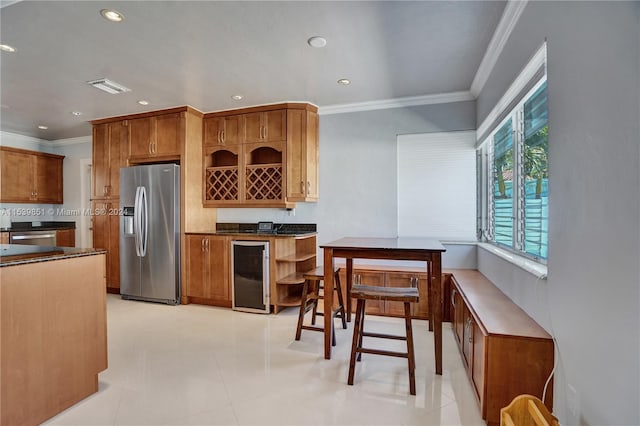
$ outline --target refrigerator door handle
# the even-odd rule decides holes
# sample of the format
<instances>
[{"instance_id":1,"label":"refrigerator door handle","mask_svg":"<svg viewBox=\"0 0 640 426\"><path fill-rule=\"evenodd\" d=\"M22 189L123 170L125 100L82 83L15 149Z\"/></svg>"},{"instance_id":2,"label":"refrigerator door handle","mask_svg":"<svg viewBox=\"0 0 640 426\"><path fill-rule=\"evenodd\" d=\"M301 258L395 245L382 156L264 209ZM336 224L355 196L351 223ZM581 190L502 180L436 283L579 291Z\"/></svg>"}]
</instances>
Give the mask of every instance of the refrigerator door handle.
<instances>
[{"instance_id":1,"label":"refrigerator door handle","mask_svg":"<svg viewBox=\"0 0 640 426\"><path fill-rule=\"evenodd\" d=\"M148 202L145 187L140 187L141 191L141 218L142 230L140 239L141 245L140 253L141 251L141 257L146 256L148 243Z\"/></svg>"},{"instance_id":2,"label":"refrigerator door handle","mask_svg":"<svg viewBox=\"0 0 640 426\"><path fill-rule=\"evenodd\" d=\"M134 204L134 223L135 243L136 255L141 258L141 235L142 231L141 226L141 193L142 187L137 187L136 192Z\"/></svg>"}]
</instances>

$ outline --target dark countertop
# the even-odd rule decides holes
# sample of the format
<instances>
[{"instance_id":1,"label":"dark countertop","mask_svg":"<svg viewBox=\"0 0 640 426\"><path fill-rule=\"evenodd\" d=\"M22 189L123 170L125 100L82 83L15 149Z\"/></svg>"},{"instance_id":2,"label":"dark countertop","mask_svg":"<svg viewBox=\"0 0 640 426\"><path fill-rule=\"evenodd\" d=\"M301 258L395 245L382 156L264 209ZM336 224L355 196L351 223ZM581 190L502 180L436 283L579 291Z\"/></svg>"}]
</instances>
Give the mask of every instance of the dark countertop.
<instances>
[{"instance_id":1,"label":"dark countertop","mask_svg":"<svg viewBox=\"0 0 640 426\"><path fill-rule=\"evenodd\" d=\"M273 231L266 231L258 230L258 223L216 223L216 230L212 233L223 235L241 236L244 237L249 236L270 237L296 237L317 234L317 224L291 223L284 224L280 223L262 222L264 224L271 224Z\"/></svg>"},{"instance_id":2,"label":"dark countertop","mask_svg":"<svg viewBox=\"0 0 640 426\"><path fill-rule=\"evenodd\" d=\"M301 237L315 235L317 232L297 232L293 233L283 232L278 232L274 233L264 232L235 231L229 230L203 230L205 231L191 232L186 232L186 234L195 235L214 235L238 237L254 239L275 238L282 238Z\"/></svg>"},{"instance_id":3,"label":"dark countertop","mask_svg":"<svg viewBox=\"0 0 640 426\"><path fill-rule=\"evenodd\" d=\"M0 231L5 232L15 232L36 231L40 230L45 231L55 230L72 229L76 229L76 223L73 221L44 221L35 223L40 223L40 226L34 226L34 222L12 222L11 227L7 229L0 229Z\"/></svg>"},{"instance_id":4,"label":"dark countertop","mask_svg":"<svg viewBox=\"0 0 640 426\"><path fill-rule=\"evenodd\" d=\"M50 246L20 245L0 244L0 267L10 266L47 261L94 255L106 253L107 251L103 249L83 248L58 247Z\"/></svg>"}]
</instances>

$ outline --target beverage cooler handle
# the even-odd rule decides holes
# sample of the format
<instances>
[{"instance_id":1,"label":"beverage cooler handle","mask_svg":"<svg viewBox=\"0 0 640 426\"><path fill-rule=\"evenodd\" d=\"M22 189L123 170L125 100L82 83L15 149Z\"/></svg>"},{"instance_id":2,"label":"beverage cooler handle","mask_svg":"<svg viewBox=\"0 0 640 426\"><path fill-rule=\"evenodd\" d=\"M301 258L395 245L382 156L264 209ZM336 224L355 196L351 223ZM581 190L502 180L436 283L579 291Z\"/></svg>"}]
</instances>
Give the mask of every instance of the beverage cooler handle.
<instances>
[{"instance_id":1,"label":"beverage cooler handle","mask_svg":"<svg viewBox=\"0 0 640 426\"><path fill-rule=\"evenodd\" d=\"M146 254L147 248L147 235L148 225L147 202L146 191L144 187L140 186L136 188L136 193L134 205L134 223L135 237L136 255L143 258Z\"/></svg>"},{"instance_id":2,"label":"beverage cooler handle","mask_svg":"<svg viewBox=\"0 0 640 426\"><path fill-rule=\"evenodd\" d=\"M270 300L270 295L269 280L268 275L263 275L263 285L264 289L263 296L263 304L268 307ZM269 256L267 251L263 249L263 273L269 270Z\"/></svg>"}]
</instances>

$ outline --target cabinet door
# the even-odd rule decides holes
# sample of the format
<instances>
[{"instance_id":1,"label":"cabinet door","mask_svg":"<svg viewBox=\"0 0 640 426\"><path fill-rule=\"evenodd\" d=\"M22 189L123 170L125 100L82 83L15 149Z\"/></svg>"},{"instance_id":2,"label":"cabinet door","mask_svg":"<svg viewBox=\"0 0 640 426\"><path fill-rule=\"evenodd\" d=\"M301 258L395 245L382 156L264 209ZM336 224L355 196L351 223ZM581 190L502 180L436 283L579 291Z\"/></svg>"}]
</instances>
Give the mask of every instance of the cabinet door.
<instances>
[{"instance_id":1,"label":"cabinet door","mask_svg":"<svg viewBox=\"0 0 640 426\"><path fill-rule=\"evenodd\" d=\"M305 119L303 110L288 110L287 129L287 197L289 201L304 201L306 196L307 188L306 163L306 148L304 139L305 131Z\"/></svg>"},{"instance_id":2,"label":"cabinet door","mask_svg":"<svg viewBox=\"0 0 640 426\"><path fill-rule=\"evenodd\" d=\"M472 338L473 342L472 357L472 381L479 400L482 401L483 399L484 369L484 336L479 326L472 320Z\"/></svg>"},{"instance_id":3,"label":"cabinet door","mask_svg":"<svg viewBox=\"0 0 640 426\"><path fill-rule=\"evenodd\" d=\"M67 229L63 230L56 230L56 246L63 247L75 247L75 229Z\"/></svg>"},{"instance_id":4,"label":"cabinet door","mask_svg":"<svg viewBox=\"0 0 640 426\"><path fill-rule=\"evenodd\" d=\"M208 285L209 289L208 294L208 298L224 301L230 301L230 283L229 276L230 264L229 238L223 237L209 236L205 245L210 271L209 281Z\"/></svg>"},{"instance_id":5,"label":"cabinet door","mask_svg":"<svg viewBox=\"0 0 640 426\"><path fill-rule=\"evenodd\" d=\"M263 113L263 140L268 142L285 141L287 136L287 110L275 110L273 111L268 111Z\"/></svg>"},{"instance_id":6,"label":"cabinet door","mask_svg":"<svg viewBox=\"0 0 640 426\"><path fill-rule=\"evenodd\" d=\"M33 169L34 167L34 159L32 155L26 153L7 150L0 150L0 163L1 169L0 192L2 202L33 202L35 195L35 186Z\"/></svg>"},{"instance_id":7,"label":"cabinet door","mask_svg":"<svg viewBox=\"0 0 640 426\"><path fill-rule=\"evenodd\" d=\"M306 178L306 201L316 201L319 196L319 191L318 148L318 113L306 111L307 118L306 133L306 147L305 152L306 156L305 160Z\"/></svg>"},{"instance_id":8,"label":"cabinet door","mask_svg":"<svg viewBox=\"0 0 640 426\"><path fill-rule=\"evenodd\" d=\"M111 123L105 123L93 126L92 157L92 192L91 197L94 199L108 196L108 188L110 179L109 156L109 147L110 131Z\"/></svg>"},{"instance_id":9,"label":"cabinet door","mask_svg":"<svg viewBox=\"0 0 640 426\"><path fill-rule=\"evenodd\" d=\"M149 158L152 154L152 142L153 134L152 118L141 118L128 121L129 157L132 158L138 157L139 158Z\"/></svg>"},{"instance_id":10,"label":"cabinet door","mask_svg":"<svg viewBox=\"0 0 640 426\"><path fill-rule=\"evenodd\" d=\"M355 270L353 283L357 283L372 286L384 286L384 273L375 271L363 271ZM384 313L385 303L384 301L367 300L366 303L365 313L377 315ZM356 303L355 299L352 299L352 308L355 309Z\"/></svg>"},{"instance_id":11,"label":"cabinet door","mask_svg":"<svg viewBox=\"0 0 640 426\"><path fill-rule=\"evenodd\" d=\"M453 325L454 336L459 346L461 346L462 342L464 325L462 299L456 287L452 285L451 296L451 313L452 317Z\"/></svg>"},{"instance_id":12,"label":"cabinet door","mask_svg":"<svg viewBox=\"0 0 640 426\"><path fill-rule=\"evenodd\" d=\"M205 278L208 274L209 267L208 258L205 254L205 245L206 237L197 235L186 235L186 241L187 245L186 249L187 267L186 275L187 283L187 296L192 297L208 298L209 296Z\"/></svg>"},{"instance_id":13,"label":"cabinet door","mask_svg":"<svg viewBox=\"0 0 640 426\"><path fill-rule=\"evenodd\" d=\"M55 204L63 204L63 183L62 179L63 171L63 161L61 158L35 155L35 198L37 202Z\"/></svg>"},{"instance_id":14,"label":"cabinet door","mask_svg":"<svg viewBox=\"0 0 640 426\"><path fill-rule=\"evenodd\" d=\"M251 113L243 115L244 128L244 143L251 143L260 142L264 141L263 134L262 113L258 112L259 113Z\"/></svg>"},{"instance_id":15,"label":"cabinet door","mask_svg":"<svg viewBox=\"0 0 640 426\"><path fill-rule=\"evenodd\" d=\"M94 213L92 226L93 230L93 247L107 249L107 256L106 275L107 288L115 292L119 292L120 282L119 239L119 216L115 215L109 215L108 212L118 208L118 203L107 202L103 201L93 201L92 208Z\"/></svg>"},{"instance_id":16,"label":"cabinet door","mask_svg":"<svg viewBox=\"0 0 640 426\"><path fill-rule=\"evenodd\" d=\"M0 244L9 244L10 241L9 236L9 232L0 232Z\"/></svg>"},{"instance_id":17,"label":"cabinet door","mask_svg":"<svg viewBox=\"0 0 640 426\"><path fill-rule=\"evenodd\" d=\"M388 272L384 275L386 276L385 285L387 287L411 287L411 282L415 275L411 273ZM404 316L404 303L400 302L388 301L384 305L384 313L389 315L400 316Z\"/></svg>"},{"instance_id":18,"label":"cabinet door","mask_svg":"<svg viewBox=\"0 0 640 426\"><path fill-rule=\"evenodd\" d=\"M472 353L473 337L473 320L469 311L465 304L462 308L463 314L463 318L464 324L462 336L462 344L463 360L467 368L471 369L473 351Z\"/></svg>"},{"instance_id":19,"label":"cabinet door","mask_svg":"<svg viewBox=\"0 0 640 426\"><path fill-rule=\"evenodd\" d=\"M242 118L241 114L236 116L218 117L207 118L203 121L204 131L203 129L204 135L203 139L206 146L226 145L234 145L241 142L240 134Z\"/></svg>"},{"instance_id":20,"label":"cabinet door","mask_svg":"<svg viewBox=\"0 0 640 426\"><path fill-rule=\"evenodd\" d=\"M109 166L109 172L107 193L109 197L119 198L119 190L120 168L127 166L127 127L125 127L123 122L117 122L115 123L110 123L109 152L108 151Z\"/></svg>"},{"instance_id":21,"label":"cabinet door","mask_svg":"<svg viewBox=\"0 0 640 426\"><path fill-rule=\"evenodd\" d=\"M429 317L429 310L428 287L428 283L427 278L428 274L424 273L425 274L412 274L417 280L418 284L419 296L419 302L412 305L412 314L414 317L427 320Z\"/></svg>"},{"instance_id":22,"label":"cabinet door","mask_svg":"<svg viewBox=\"0 0 640 426\"><path fill-rule=\"evenodd\" d=\"M155 121L155 141L152 141L152 156L180 156L184 138L183 113L174 113L161 115L153 118Z\"/></svg>"},{"instance_id":23,"label":"cabinet door","mask_svg":"<svg viewBox=\"0 0 640 426\"><path fill-rule=\"evenodd\" d=\"M245 114L243 115L244 127L244 143L265 142L286 141L287 110L273 110L275 111L260 112Z\"/></svg>"}]
</instances>

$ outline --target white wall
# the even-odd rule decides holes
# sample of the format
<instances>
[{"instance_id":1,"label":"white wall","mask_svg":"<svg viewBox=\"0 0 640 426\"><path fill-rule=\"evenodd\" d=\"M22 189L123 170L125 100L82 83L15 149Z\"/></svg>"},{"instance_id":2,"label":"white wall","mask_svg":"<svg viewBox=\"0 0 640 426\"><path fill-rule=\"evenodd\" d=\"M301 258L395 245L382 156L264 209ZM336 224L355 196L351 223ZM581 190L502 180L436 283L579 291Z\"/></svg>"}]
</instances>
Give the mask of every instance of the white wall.
<instances>
[{"instance_id":1,"label":"white wall","mask_svg":"<svg viewBox=\"0 0 640 426\"><path fill-rule=\"evenodd\" d=\"M86 233L89 225L84 222L91 220L90 216L86 216L82 211L83 203L82 199L83 195L82 187L83 161L87 160L91 163L92 153L92 136L86 136L84 137L52 141L57 154L65 156L64 162L63 179L64 202L62 205L58 205L53 220L62 221L74 221L76 224L76 246L81 247L86 244Z\"/></svg>"},{"instance_id":2,"label":"white wall","mask_svg":"<svg viewBox=\"0 0 640 426\"><path fill-rule=\"evenodd\" d=\"M320 200L316 203L298 203L293 217L283 209L218 209L218 222L245 222L254 223L261 220L269 220L282 223L318 223L318 243L322 244L346 236L376 236L389 237L397 235L397 135L475 129L475 102L452 103L320 116L319 158L320 176ZM475 246L454 246L443 257L444 268L461 267L475 268Z\"/></svg>"},{"instance_id":3,"label":"white wall","mask_svg":"<svg viewBox=\"0 0 640 426\"><path fill-rule=\"evenodd\" d=\"M539 281L482 249L478 253L478 268L555 336L558 363L554 380L554 410L564 425L640 425L640 272L638 268L640 256L640 93L640 2L529 2L509 39L477 101L479 124L546 37L548 44L548 82L550 195L548 281ZM577 391L574 397L568 390L570 384Z\"/></svg>"}]
</instances>

